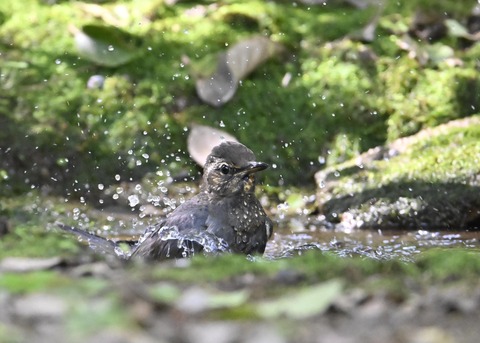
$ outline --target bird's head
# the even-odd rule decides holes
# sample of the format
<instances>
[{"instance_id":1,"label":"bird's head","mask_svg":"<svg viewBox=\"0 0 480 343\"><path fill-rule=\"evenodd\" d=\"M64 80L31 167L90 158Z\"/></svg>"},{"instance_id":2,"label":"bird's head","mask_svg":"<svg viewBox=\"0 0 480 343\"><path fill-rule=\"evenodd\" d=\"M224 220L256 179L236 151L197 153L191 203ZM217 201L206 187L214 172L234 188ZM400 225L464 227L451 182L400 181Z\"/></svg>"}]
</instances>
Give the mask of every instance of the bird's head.
<instances>
[{"instance_id":1,"label":"bird's head","mask_svg":"<svg viewBox=\"0 0 480 343\"><path fill-rule=\"evenodd\" d=\"M255 184L255 178L254 174L258 171L264 170L269 166L265 163L256 161L254 153L244 145L237 142L227 141L215 147L207 158L204 169L202 189L212 194L223 196L244 193L254 192Z\"/></svg>"}]
</instances>

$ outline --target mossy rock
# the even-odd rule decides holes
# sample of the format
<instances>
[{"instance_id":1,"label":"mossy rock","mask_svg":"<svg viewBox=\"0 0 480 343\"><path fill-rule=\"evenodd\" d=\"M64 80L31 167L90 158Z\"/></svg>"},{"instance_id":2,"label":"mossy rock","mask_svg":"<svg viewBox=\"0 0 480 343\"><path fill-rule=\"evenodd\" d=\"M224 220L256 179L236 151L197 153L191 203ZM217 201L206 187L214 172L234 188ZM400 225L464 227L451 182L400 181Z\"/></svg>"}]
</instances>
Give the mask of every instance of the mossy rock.
<instances>
[{"instance_id":1,"label":"mossy rock","mask_svg":"<svg viewBox=\"0 0 480 343\"><path fill-rule=\"evenodd\" d=\"M318 204L321 211L331 220L349 228L456 229L478 228L480 224L480 200L478 196L480 189L480 116L476 115L469 118L456 120L432 129L426 129L413 136L397 140L386 146L373 149L357 158L328 168L315 174L318 188Z\"/></svg>"}]
</instances>

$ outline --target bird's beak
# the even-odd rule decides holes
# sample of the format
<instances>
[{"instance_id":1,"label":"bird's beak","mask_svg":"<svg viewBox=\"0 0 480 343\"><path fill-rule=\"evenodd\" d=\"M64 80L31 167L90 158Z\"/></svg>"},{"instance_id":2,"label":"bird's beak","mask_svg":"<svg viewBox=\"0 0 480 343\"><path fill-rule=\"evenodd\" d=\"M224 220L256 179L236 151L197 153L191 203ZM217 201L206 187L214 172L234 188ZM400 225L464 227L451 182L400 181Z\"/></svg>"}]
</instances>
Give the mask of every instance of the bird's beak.
<instances>
[{"instance_id":1,"label":"bird's beak","mask_svg":"<svg viewBox=\"0 0 480 343\"><path fill-rule=\"evenodd\" d=\"M265 169L269 167L269 165L263 162L250 161L242 170L244 172L248 175Z\"/></svg>"}]
</instances>

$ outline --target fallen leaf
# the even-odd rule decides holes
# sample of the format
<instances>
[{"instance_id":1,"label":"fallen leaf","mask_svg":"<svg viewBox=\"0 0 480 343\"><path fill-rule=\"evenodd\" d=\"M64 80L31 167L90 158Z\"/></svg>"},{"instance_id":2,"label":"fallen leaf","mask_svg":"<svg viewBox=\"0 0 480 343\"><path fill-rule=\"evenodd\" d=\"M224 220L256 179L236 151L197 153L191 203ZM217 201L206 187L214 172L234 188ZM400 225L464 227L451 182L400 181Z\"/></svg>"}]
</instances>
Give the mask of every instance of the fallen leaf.
<instances>
[{"instance_id":1,"label":"fallen leaf","mask_svg":"<svg viewBox=\"0 0 480 343\"><path fill-rule=\"evenodd\" d=\"M263 36L255 36L251 38L240 42L236 44L227 51L227 59L226 64L232 72L234 76L234 79L241 80L249 74L265 61L280 51L280 45Z\"/></svg>"},{"instance_id":2,"label":"fallen leaf","mask_svg":"<svg viewBox=\"0 0 480 343\"><path fill-rule=\"evenodd\" d=\"M427 53L429 61L433 63L433 64L437 64L446 60L454 57L454 50L449 46L443 44L437 43L438 44L429 45L425 45L423 50Z\"/></svg>"},{"instance_id":3,"label":"fallen leaf","mask_svg":"<svg viewBox=\"0 0 480 343\"><path fill-rule=\"evenodd\" d=\"M469 30L464 26L457 21L453 19L448 19L444 21L448 31L449 36L458 37L473 41L477 41L480 40L480 34L477 32L473 34L469 32Z\"/></svg>"},{"instance_id":4,"label":"fallen leaf","mask_svg":"<svg viewBox=\"0 0 480 343\"><path fill-rule=\"evenodd\" d=\"M164 283L165 284L160 284L153 287L149 289L149 293L152 298L161 303L170 304L176 301L180 296L181 292L177 287L172 284L168 284Z\"/></svg>"},{"instance_id":5,"label":"fallen leaf","mask_svg":"<svg viewBox=\"0 0 480 343\"><path fill-rule=\"evenodd\" d=\"M228 65L226 53L218 54L215 71L210 75L197 79L196 86L197 93L201 100L212 106L219 107L229 101L235 93L238 87L238 79L235 79L233 74Z\"/></svg>"},{"instance_id":6,"label":"fallen leaf","mask_svg":"<svg viewBox=\"0 0 480 343\"><path fill-rule=\"evenodd\" d=\"M236 91L238 86L238 82L243 79L265 61L278 53L281 49L280 45L263 36L255 36L251 38L241 41L230 48L225 52L218 54L215 59L215 69L210 73L199 72L197 76L196 85L197 93L202 100L210 105L218 107L226 103L232 98Z\"/></svg>"},{"instance_id":7,"label":"fallen leaf","mask_svg":"<svg viewBox=\"0 0 480 343\"><path fill-rule=\"evenodd\" d=\"M249 291L244 290L229 292L215 292L206 290L198 287L194 287L186 291L181 298L177 301L176 306L179 310L188 313L199 313L208 310L237 307L244 304L247 300L249 296Z\"/></svg>"},{"instance_id":8,"label":"fallen leaf","mask_svg":"<svg viewBox=\"0 0 480 343\"><path fill-rule=\"evenodd\" d=\"M435 65L442 62L447 62L453 59L455 54L454 50L449 46L444 44L438 43L428 45L426 44L419 44L409 37L408 36L404 36L396 41L397 45L402 49L408 51L408 55L409 57L417 60L421 65L425 65L428 63Z\"/></svg>"},{"instance_id":9,"label":"fallen leaf","mask_svg":"<svg viewBox=\"0 0 480 343\"><path fill-rule=\"evenodd\" d=\"M453 19L449 19L445 20L445 22L446 27L447 25L448 32L451 36L458 37L466 38L470 36L470 34L467 29L467 28L462 25L457 21Z\"/></svg>"},{"instance_id":10,"label":"fallen leaf","mask_svg":"<svg viewBox=\"0 0 480 343\"><path fill-rule=\"evenodd\" d=\"M115 67L128 63L137 56L139 51L138 47L139 39L136 37L118 28L112 26L94 25L84 25L81 30L71 25L69 29L74 36L76 46L80 55L86 59L100 66Z\"/></svg>"},{"instance_id":11,"label":"fallen leaf","mask_svg":"<svg viewBox=\"0 0 480 343\"><path fill-rule=\"evenodd\" d=\"M235 137L221 130L206 126L200 125L192 125L188 138L187 144L189 153L194 161L198 164L203 167L206 161L207 157L210 153L214 147L226 141L238 141Z\"/></svg>"},{"instance_id":12,"label":"fallen leaf","mask_svg":"<svg viewBox=\"0 0 480 343\"><path fill-rule=\"evenodd\" d=\"M62 263L62 259L60 257L44 258L28 258L12 257L8 257L1 260L0 265L0 271L5 272L28 272L33 271L44 270L52 268Z\"/></svg>"},{"instance_id":13,"label":"fallen leaf","mask_svg":"<svg viewBox=\"0 0 480 343\"><path fill-rule=\"evenodd\" d=\"M343 283L339 280L335 279L306 288L297 290L295 294L287 294L273 300L262 302L256 306L257 311L260 316L266 318L276 318L284 316L293 319L305 319L323 313L334 301L342 293Z\"/></svg>"}]
</instances>

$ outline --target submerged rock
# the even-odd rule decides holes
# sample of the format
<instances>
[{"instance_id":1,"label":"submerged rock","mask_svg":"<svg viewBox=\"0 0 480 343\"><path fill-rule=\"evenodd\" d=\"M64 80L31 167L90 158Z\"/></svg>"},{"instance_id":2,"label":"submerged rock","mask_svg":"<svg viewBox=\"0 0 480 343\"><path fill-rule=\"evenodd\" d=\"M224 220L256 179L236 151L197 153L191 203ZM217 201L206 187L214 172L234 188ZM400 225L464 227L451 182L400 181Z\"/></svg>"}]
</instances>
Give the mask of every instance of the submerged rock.
<instances>
[{"instance_id":1,"label":"submerged rock","mask_svg":"<svg viewBox=\"0 0 480 343\"><path fill-rule=\"evenodd\" d=\"M396 140L385 146L372 149L356 158L343 163L331 166L316 173L315 177L318 188L317 203L319 210L330 220L347 229L364 228L440 229L444 228L459 229L476 228L480 227L480 200L478 196L480 189L480 118L478 115L446 123L434 128L424 130L412 136Z\"/></svg>"}]
</instances>

